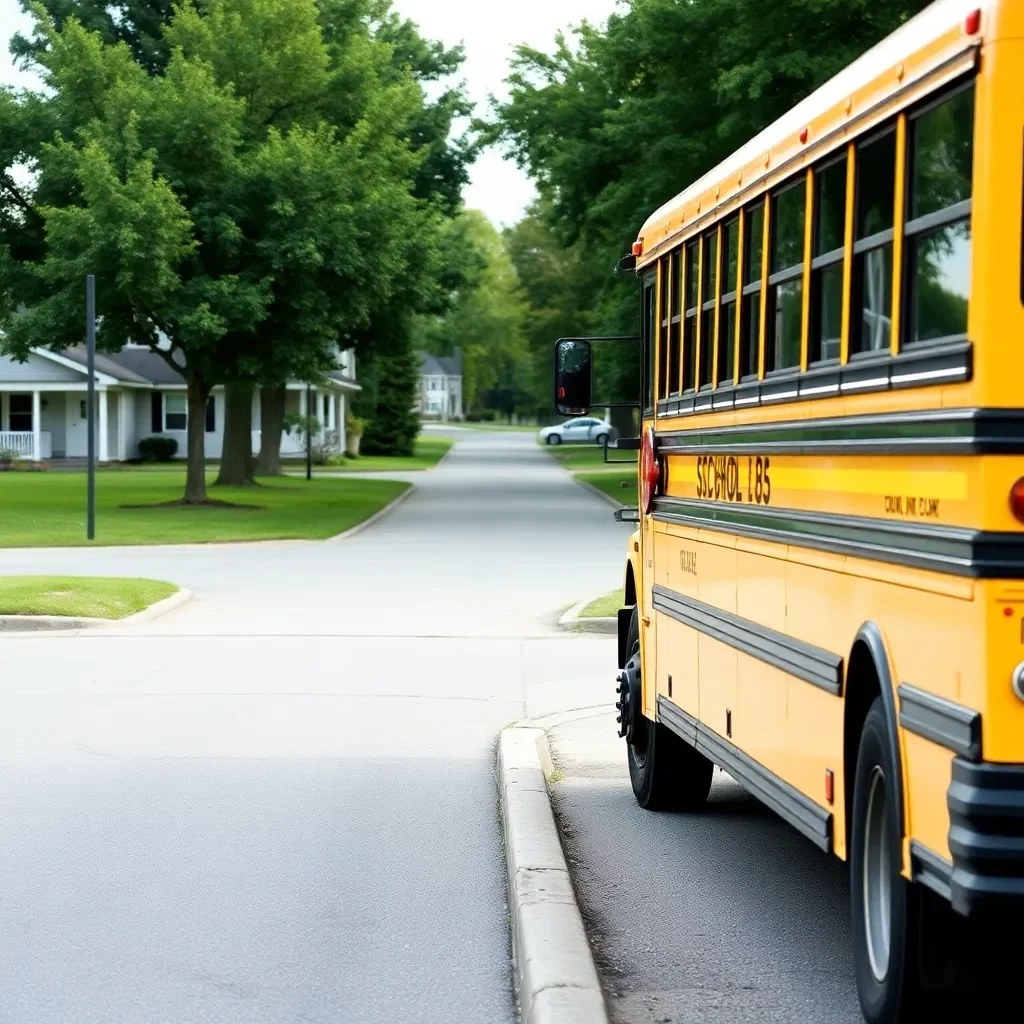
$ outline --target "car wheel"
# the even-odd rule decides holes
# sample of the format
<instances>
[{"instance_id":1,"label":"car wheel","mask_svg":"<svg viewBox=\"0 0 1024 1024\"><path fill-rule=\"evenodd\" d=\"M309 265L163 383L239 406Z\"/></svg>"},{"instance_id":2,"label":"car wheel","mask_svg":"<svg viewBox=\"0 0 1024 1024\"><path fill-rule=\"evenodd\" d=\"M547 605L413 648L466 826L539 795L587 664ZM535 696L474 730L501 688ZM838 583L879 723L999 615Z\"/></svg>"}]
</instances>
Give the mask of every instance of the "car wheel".
<instances>
[{"instance_id":1,"label":"car wheel","mask_svg":"<svg viewBox=\"0 0 1024 1024\"><path fill-rule=\"evenodd\" d=\"M712 783L713 763L661 724L644 717L640 711L641 687L638 610L634 607L627 638L627 649L631 656L620 678L620 710L622 718L629 723L627 739L628 764L632 788L638 804L648 810L697 810L705 804Z\"/></svg>"},{"instance_id":2,"label":"car wheel","mask_svg":"<svg viewBox=\"0 0 1024 1024\"><path fill-rule=\"evenodd\" d=\"M561 443L562 439L560 435L556 433L553 433L548 435L546 440L548 445L557 445Z\"/></svg>"},{"instance_id":3,"label":"car wheel","mask_svg":"<svg viewBox=\"0 0 1024 1024\"><path fill-rule=\"evenodd\" d=\"M596 436L595 443L602 448L608 439L608 434L603 432Z\"/></svg>"}]
</instances>

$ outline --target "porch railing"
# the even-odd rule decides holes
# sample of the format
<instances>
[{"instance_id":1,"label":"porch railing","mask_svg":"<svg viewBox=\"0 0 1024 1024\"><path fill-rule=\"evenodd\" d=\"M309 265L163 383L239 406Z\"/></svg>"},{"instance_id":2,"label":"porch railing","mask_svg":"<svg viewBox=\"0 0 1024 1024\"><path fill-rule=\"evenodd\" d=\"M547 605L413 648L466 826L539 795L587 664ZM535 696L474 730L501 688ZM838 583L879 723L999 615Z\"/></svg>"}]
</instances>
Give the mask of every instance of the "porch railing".
<instances>
[{"instance_id":1,"label":"porch railing","mask_svg":"<svg viewBox=\"0 0 1024 1024\"><path fill-rule=\"evenodd\" d=\"M305 455L305 437L303 433L282 432L280 451L282 456ZM339 450L337 431L327 430L322 430L313 434L312 443L315 449L325 445L330 451ZM253 454L258 454L261 447L261 430L252 430L252 448Z\"/></svg>"},{"instance_id":2,"label":"porch railing","mask_svg":"<svg viewBox=\"0 0 1024 1024\"><path fill-rule=\"evenodd\" d=\"M33 433L29 431L1 431L0 436L0 450L13 451L22 459L32 459L34 455L33 446ZM40 458L47 459L52 457L52 434L48 431L40 431Z\"/></svg>"}]
</instances>

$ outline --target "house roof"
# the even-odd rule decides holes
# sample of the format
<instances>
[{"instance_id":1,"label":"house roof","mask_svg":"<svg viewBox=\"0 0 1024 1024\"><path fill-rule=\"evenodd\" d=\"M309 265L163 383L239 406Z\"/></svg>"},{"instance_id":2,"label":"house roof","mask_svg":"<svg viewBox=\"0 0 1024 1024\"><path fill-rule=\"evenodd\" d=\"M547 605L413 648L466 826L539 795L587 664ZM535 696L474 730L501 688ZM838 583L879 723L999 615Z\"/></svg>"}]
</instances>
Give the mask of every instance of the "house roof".
<instances>
[{"instance_id":1,"label":"house roof","mask_svg":"<svg viewBox=\"0 0 1024 1024\"><path fill-rule=\"evenodd\" d=\"M95 365L97 370L123 381L142 384L183 384L183 376L171 368L161 356L147 348L131 348L127 347L116 353L95 353ZM67 349L63 354L83 367L87 366L87 354L85 346L79 345Z\"/></svg>"},{"instance_id":2,"label":"house roof","mask_svg":"<svg viewBox=\"0 0 1024 1024\"><path fill-rule=\"evenodd\" d=\"M425 352L420 352L421 365L420 376L462 376L462 362L461 351L457 349L452 356L438 356Z\"/></svg>"}]
</instances>

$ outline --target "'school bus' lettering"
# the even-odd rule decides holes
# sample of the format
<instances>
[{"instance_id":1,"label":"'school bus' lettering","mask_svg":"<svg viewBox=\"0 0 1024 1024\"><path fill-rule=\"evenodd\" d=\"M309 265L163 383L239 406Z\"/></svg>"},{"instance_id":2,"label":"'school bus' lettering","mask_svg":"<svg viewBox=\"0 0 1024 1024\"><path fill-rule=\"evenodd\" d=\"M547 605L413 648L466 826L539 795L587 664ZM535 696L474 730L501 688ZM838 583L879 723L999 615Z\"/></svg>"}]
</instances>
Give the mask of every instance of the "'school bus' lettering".
<instances>
[{"instance_id":1,"label":"'school bus' lettering","mask_svg":"<svg viewBox=\"0 0 1024 1024\"><path fill-rule=\"evenodd\" d=\"M697 498L741 503L769 504L771 499L770 458L759 456L738 457L734 456L699 456L696 461L697 475Z\"/></svg>"}]
</instances>

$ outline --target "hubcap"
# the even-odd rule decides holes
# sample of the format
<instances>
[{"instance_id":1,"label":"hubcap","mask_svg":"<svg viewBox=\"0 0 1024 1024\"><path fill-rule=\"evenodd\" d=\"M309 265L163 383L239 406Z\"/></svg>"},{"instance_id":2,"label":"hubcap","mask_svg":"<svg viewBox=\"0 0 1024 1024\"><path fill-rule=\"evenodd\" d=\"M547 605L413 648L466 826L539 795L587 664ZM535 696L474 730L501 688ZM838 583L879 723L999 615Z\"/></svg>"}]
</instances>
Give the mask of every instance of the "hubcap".
<instances>
[{"instance_id":1,"label":"hubcap","mask_svg":"<svg viewBox=\"0 0 1024 1024\"><path fill-rule=\"evenodd\" d=\"M615 705L616 709L619 713L617 719L619 736L626 739L629 744L634 742L636 710L635 705L639 698L639 654L635 653L617 677L618 684L616 690L619 697Z\"/></svg>"},{"instance_id":2,"label":"hubcap","mask_svg":"<svg viewBox=\"0 0 1024 1024\"><path fill-rule=\"evenodd\" d=\"M867 949L872 973L877 981L884 982L889 964L891 930L892 857L887 825L887 800L884 774L879 766L874 766L870 777L863 851L863 900Z\"/></svg>"}]
</instances>

